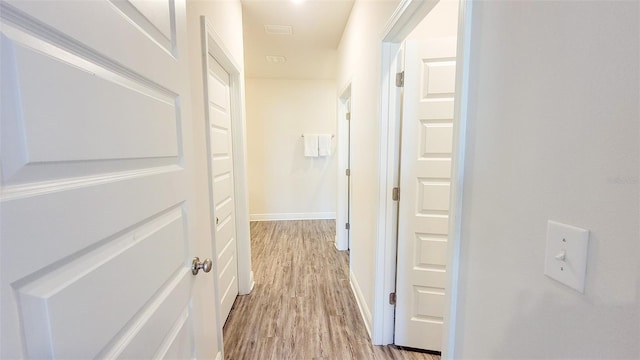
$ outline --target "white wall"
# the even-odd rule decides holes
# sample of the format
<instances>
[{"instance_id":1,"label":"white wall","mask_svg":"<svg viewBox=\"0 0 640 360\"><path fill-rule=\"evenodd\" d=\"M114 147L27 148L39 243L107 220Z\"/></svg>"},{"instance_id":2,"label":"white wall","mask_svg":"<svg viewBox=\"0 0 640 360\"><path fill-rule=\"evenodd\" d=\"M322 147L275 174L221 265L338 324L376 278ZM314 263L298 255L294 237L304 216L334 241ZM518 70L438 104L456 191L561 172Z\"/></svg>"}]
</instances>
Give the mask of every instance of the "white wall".
<instances>
[{"instance_id":1,"label":"white wall","mask_svg":"<svg viewBox=\"0 0 640 360\"><path fill-rule=\"evenodd\" d=\"M331 157L304 157L302 133L315 133L336 134L336 109L337 99L335 82L323 80L246 79L247 135L250 211L252 220L335 218L336 180L337 159L334 140Z\"/></svg>"},{"instance_id":2,"label":"white wall","mask_svg":"<svg viewBox=\"0 0 640 360\"><path fill-rule=\"evenodd\" d=\"M187 20L189 43L189 58L194 137L193 142L196 165L195 188L198 194L197 201L189 214L197 224L198 233L193 235L199 239L211 239L211 235L209 199L207 153L206 140L206 129L203 84L203 69L201 53L200 16L205 15L210 21L214 29L238 64L242 64L243 60L242 15L240 0L210 1L200 1L188 0L187 5ZM220 334L215 324L210 324L209 328L204 333L209 337L204 341L217 342ZM211 300L211 307L203 310L214 311L217 297L213 294L203 294Z\"/></svg>"},{"instance_id":3,"label":"white wall","mask_svg":"<svg viewBox=\"0 0 640 360\"><path fill-rule=\"evenodd\" d=\"M473 13L469 120L461 254L459 318L456 358L634 358L640 358L639 206L639 99L639 2L502 2L475 2ZM575 292L543 275L546 224L548 218L591 230L585 295Z\"/></svg>"},{"instance_id":4,"label":"white wall","mask_svg":"<svg viewBox=\"0 0 640 360\"><path fill-rule=\"evenodd\" d=\"M352 282L360 305L363 311L367 326L371 326L371 312L374 301L374 272L375 244L377 225L377 215L379 144L378 145L380 119L379 114L381 39L384 27L398 3L397 1L356 1L339 47L339 70L337 86L338 90L342 90L351 82L351 185L352 192L351 222L351 262Z\"/></svg>"}]
</instances>

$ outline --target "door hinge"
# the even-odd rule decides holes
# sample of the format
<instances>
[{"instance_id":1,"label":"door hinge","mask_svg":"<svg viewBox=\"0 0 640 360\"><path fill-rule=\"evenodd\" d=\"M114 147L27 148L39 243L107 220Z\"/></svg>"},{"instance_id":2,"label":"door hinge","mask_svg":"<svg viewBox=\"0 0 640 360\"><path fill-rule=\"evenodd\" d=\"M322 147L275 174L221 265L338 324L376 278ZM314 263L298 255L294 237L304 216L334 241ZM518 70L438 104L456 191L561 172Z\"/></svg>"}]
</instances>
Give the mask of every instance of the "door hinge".
<instances>
[{"instance_id":1,"label":"door hinge","mask_svg":"<svg viewBox=\"0 0 640 360\"><path fill-rule=\"evenodd\" d=\"M392 199L395 201L399 201L400 191L398 187L394 187L392 193Z\"/></svg>"},{"instance_id":2,"label":"door hinge","mask_svg":"<svg viewBox=\"0 0 640 360\"><path fill-rule=\"evenodd\" d=\"M396 87L403 87L404 85L404 71L403 71L396 74Z\"/></svg>"},{"instance_id":3,"label":"door hinge","mask_svg":"<svg viewBox=\"0 0 640 360\"><path fill-rule=\"evenodd\" d=\"M346 116L346 120L349 121L350 119L350 112L347 112L345 118Z\"/></svg>"},{"instance_id":4,"label":"door hinge","mask_svg":"<svg viewBox=\"0 0 640 360\"><path fill-rule=\"evenodd\" d=\"M394 292L395 293L390 293L389 296L389 304L394 305L396 304L396 293Z\"/></svg>"},{"instance_id":5,"label":"door hinge","mask_svg":"<svg viewBox=\"0 0 640 360\"><path fill-rule=\"evenodd\" d=\"M347 175L345 176L350 176L350 169L346 169L345 174Z\"/></svg>"},{"instance_id":6,"label":"door hinge","mask_svg":"<svg viewBox=\"0 0 640 360\"><path fill-rule=\"evenodd\" d=\"M348 223L345 223L345 228L346 230L350 230L350 223L346 222Z\"/></svg>"}]
</instances>

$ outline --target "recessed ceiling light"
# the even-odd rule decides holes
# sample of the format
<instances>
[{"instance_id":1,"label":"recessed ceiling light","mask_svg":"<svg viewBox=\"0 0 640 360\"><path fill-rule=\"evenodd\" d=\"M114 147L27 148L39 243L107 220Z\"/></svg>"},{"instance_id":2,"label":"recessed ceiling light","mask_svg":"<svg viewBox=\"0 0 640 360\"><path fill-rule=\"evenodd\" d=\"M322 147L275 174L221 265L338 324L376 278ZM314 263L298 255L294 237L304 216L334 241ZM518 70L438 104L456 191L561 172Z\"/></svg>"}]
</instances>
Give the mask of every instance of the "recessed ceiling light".
<instances>
[{"instance_id":1,"label":"recessed ceiling light","mask_svg":"<svg viewBox=\"0 0 640 360\"><path fill-rule=\"evenodd\" d=\"M264 25L265 33L271 35L292 35L292 26L282 25Z\"/></svg>"},{"instance_id":2,"label":"recessed ceiling light","mask_svg":"<svg viewBox=\"0 0 640 360\"><path fill-rule=\"evenodd\" d=\"M266 57L267 62L276 63L283 63L287 61L286 57L282 56L268 55Z\"/></svg>"},{"instance_id":3,"label":"recessed ceiling light","mask_svg":"<svg viewBox=\"0 0 640 360\"><path fill-rule=\"evenodd\" d=\"M295 4L299 4L304 2L307 0L290 0L291 2Z\"/></svg>"}]
</instances>

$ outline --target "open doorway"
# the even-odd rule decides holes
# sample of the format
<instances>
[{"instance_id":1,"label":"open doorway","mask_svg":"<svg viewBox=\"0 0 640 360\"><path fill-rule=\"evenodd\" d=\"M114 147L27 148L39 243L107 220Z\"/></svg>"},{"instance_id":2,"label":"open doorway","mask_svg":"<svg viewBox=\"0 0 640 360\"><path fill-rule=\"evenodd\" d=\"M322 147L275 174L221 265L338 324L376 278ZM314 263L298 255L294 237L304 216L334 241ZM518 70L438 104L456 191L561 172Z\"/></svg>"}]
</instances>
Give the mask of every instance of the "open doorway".
<instances>
[{"instance_id":1,"label":"open doorway","mask_svg":"<svg viewBox=\"0 0 640 360\"><path fill-rule=\"evenodd\" d=\"M457 17L458 3L454 1L440 1L427 15L403 43L401 81L396 84L396 91L402 91L400 137L399 187L402 191L402 198L396 197L398 205L395 328L394 341L396 345L437 352L442 350L442 334L444 319L444 296L447 291L445 283L447 270L448 222L450 215L450 201L453 125L455 88Z\"/></svg>"},{"instance_id":2,"label":"open doorway","mask_svg":"<svg viewBox=\"0 0 640 360\"><path fill-rule=\"evenodd\" d=\"M202 65L203 104L206 129L209 205L211 237L214 259L213 263L216 304L215 308L218 348L223 349L222 329L237 295L245 295L251 292L254 285L253 274L251 270L251 247L250 243L246 183L245 142L244 136L245 124L243 117L241 68L235 61L205 16L200 16L200 25Z\"/></svg>"},{"instance_id":3,"label":"open doorway","mask_svg":"<svg viewBox=\"0 0 640 360\"><path fill-rule=\"evenodd\" d=\"M383 121L381 143L386 145L388 154L382 161L384 180L382 184L381 200L385 232L379 235L378 250L384 253L384 263L377 267L376 284L379 312L374 325L374 340L382 344L390 343L443 353L444 357L453 357L457 268L464 146L465 80L467 76L468 30L468 3L442 0L423 2L408 1L393 18L383 39L383 79L388 79L382 90ZM399 94L404 85L402 101ZM397 200L390 205L388 199Z\"/></svg>"},{"instance_id":4,"label":"open doorway","mask_svg":"<svg viewBox=\"0 0 640 360\"><path fill-rule=\"evenodd\" d=\"M338 163L338 197L336 220L336 248L342 251L350 249L350 217L351 197L350 164L351 125L351 84L348 84L342 92L338 101L338 118L337 120L339 156Z\"/></svg>"}]
</instances>

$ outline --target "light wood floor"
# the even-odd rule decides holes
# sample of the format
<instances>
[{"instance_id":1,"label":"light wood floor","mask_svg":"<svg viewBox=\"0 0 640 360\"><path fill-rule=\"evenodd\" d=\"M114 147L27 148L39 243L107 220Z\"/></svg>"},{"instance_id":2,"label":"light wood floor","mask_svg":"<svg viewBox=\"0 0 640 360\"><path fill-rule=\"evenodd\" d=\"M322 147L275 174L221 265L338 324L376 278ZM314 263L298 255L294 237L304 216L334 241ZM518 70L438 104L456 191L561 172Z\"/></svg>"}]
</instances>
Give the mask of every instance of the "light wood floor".
<instances>
[{"instance_id":1,"label":"light wood floor","mask_svg":"<svg viewBox=\"0 0 640 360\"><path fill-rule=\"evenodd\" d=\"M346 252L339 252L334 248L335 221L331 220L256 222L251 223L252 266L255 278L255 286L251 294L238 297L224 328L225 359L420 359L439 360L439 356L401 350L393 346L372 346L349 284L348 256Z\"/></svg>"}]
</instances>

